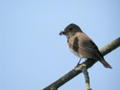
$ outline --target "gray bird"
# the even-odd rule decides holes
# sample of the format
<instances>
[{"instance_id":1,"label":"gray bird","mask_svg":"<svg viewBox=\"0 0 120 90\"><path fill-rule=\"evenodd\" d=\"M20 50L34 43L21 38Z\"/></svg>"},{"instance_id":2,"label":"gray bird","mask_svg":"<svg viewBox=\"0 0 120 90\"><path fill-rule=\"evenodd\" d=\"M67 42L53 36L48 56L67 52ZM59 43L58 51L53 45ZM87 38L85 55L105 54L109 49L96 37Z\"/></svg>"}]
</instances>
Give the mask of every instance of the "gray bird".
<instances>
[{"instance_id":1,"label":"gray bird","mask_svg":"<svg viewBox=\"0 0 120 90\"><path fill-rule=\"evenodd\" d=\"M94 42L80 29L80 27L75 24L71 24L67 26L64 30L65 31L60 32L60 35L65 35L67 38L67 42L70 49L76 56L80 57L80 59L83 58L88 58L96 60L99 60L104 66L104 67L108 68L112 68L104 59L102 55L98 49L98 48Z\"/></svg>"}]
</instances>

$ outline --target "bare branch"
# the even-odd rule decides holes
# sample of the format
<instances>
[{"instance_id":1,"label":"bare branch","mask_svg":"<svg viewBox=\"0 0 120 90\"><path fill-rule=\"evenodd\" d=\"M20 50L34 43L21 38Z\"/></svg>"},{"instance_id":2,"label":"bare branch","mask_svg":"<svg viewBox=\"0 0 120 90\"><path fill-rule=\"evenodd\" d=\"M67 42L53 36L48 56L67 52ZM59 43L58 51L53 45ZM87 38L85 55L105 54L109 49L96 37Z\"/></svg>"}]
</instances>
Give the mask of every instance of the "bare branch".
<instances>
[{"instance_id":1,"label":"bare branch","mask_svg":"<svg viewBox=\"0 0 120 90\"><path fill-rule=\"evenodd\" d=\"M85 64L82 64L82 71L84 75L85 79L86 86L86 90L93 90L90 88L90 84L89 73L88 72Z\"/></svg>"}]
</instances>

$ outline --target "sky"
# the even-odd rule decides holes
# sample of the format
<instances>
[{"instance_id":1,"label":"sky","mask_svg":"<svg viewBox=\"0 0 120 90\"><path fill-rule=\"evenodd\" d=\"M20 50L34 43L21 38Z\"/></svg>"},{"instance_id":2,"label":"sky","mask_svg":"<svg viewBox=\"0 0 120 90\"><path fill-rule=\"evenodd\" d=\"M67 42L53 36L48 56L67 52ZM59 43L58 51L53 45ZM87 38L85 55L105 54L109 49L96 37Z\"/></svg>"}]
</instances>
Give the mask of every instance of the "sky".
<instances>
[{"instance_id":1,"label":"sky","mask_svg":"<svg viewBox=\"0 0 120 90\"><path fill-rule=\"evenodd\" d=\"M120 37L120 0L0 0L0 90L41 90L52 83L71 70L75 67L79 59L79 58L72 54L68 48L67 44L66 37L62 36L59 36L59 32L63 30L68 25L71 23L74 23L80 26L83 31L96 43L99 48L103 47L117 38ZM91 88L94 90L120 90L120 60L119 61L120 55L120 48L118 48L105 56L105 60L114 68L112 69L108 69L104 68L102 64L98 62L91 68L88 70L90 76ZM85 90L85 83L83 74L80 74L59 88L58 90Z\"/></svg>"}]
</instances>

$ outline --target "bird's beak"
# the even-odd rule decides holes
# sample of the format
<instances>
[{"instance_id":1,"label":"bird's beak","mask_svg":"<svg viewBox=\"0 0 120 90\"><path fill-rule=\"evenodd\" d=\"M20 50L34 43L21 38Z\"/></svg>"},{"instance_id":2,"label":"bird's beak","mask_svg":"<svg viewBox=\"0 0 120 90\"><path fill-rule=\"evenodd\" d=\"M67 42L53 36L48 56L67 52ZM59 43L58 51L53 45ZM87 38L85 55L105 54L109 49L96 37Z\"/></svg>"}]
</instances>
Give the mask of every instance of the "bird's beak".
<instances>
[{"instance_id":1,"label":"bird's beak","mask_svg":"<svg viewBox=\"0 0 120 90\"><path fill-rule=\"evenodd\" d=\"M65 35L67 33L64 31L62 31L58 34L61 35Z\"/></svg>"}]
</instances>

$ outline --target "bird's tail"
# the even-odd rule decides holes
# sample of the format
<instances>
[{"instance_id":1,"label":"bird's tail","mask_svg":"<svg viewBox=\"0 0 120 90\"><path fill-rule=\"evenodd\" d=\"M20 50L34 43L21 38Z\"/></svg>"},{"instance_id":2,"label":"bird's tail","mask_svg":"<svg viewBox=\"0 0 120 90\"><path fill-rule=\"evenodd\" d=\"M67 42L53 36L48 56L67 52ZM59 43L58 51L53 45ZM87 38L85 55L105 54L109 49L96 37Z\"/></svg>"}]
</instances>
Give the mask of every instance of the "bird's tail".
<instances>
[{"instance_id":1,"label":"bird's tail","mask_svg":"<svg viewBox=\"0 0 120 90\"><path fill-rule=\"evenodd\" d=\"M112 67L103 59L99 61L104 65L104 67L112 69Z\"/></svg>"}]
</instances>

